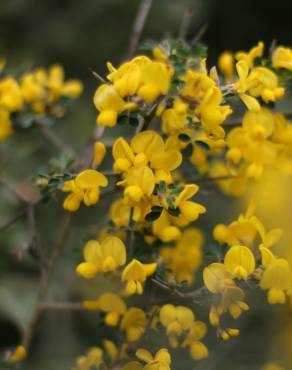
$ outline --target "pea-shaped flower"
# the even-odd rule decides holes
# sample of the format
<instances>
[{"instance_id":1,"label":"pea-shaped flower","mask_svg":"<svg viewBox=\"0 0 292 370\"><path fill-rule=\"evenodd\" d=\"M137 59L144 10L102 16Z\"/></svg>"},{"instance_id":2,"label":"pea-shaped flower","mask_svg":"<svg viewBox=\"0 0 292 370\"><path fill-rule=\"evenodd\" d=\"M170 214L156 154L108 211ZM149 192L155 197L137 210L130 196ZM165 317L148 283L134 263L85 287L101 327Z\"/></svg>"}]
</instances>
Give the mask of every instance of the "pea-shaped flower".
<instances>
[{"instance_id":1,"label":"pea-shaped flower","mask_svg":"<svg viewBox=\"0 0 292 370\"><path fill-rule=\"evenodd\" d=\"M138 349L136 352L136 357L147 364L143 367L141 367L141 369L148 370L170 370L171 357L170 356L169 352L166 348L162 348L153 356L148 350L142 349Z\"/></svg>"},{"instance_id":2,"label":"pea-shaped flower","mask_svg":"<svg viewBox=\"0 0 292 370\"><path fill-rule=\"evenodd\" d=\"M127 340L131 342L136 341L140 338L144 331L147 323L147 319L145 314L143 310L139 308L133 307L131 307L125 314L122 319L120 326L121 330L126 332Z\"/></svg>"},{"instance_id":3,"label":"pea-shaped flower","mask_svg":"<svg viewBox=\"0 0 292 370\"><path fill-rule=\"evenodd\" d=\"M116 270L120 266L124 265L126 261L126 249L124 244L121 239L114 236L108 236L100 243L95 240L90 240L86 245L83 251L84 258L85 262L80 263L76 268L76 272L80 275L85 278L92 278L99 272L107 272Z\"/></svg>"},{"instance_id":4,"label":"pea-shaped flower","mask_svg":"<svg viewBox=\"0 0 292 370\"><path fill-rule=\"evenodd\" d=\"M225 256L224 263L226 267L231 273L233 278L241 279L246 280L250 274L254 271L255 267L255 261L254 256L250 249L245 246L234 246L229 249Z\"/></svg>"},{"instance_id":5,"label":"pea-shaped flower","mask_svg":"<svg viewBox=\"0 0 292 370\"><path fill-rule=\"evenodd\" d=\"M198 187L197 185L193 184L188 184L190 185L186 185L182 191L175 200L174 204L176 208L179 208L183 218L190 222L190 221L194 221L198 218L200 214L205 213L206 211L205 207L201 205L190 200L197 192L199 188Z\"/></svg>"},{"instance_id":6,"label":"pea-shaped flower","mask_svg":"<svg viewBox=\"0 0 292 370\"><path fill-rule=\"evenodd\" d=\"M168 333L170 343L172 347L176 348L178 345L178 341L177 337L181 336L185 330L189 330L192 326L194 322L195 318L192 310L186 307L182 306L175 306L171 304L165 304L161 309L159 318L161 323L166 329L167 335Z\"/></svg>"},{"instance_id":7,"label":"pea-shaped flower","mask_svg":"<svg viewBox=\"0 0 292 370\"><path fill-rule=\"evenodd\" d=\"M137 293L141 295L143 292L143 285L147 277L151 275L155 272L157 267L157 263L144 264L137 260L138 259L134 259L124 268L122 275L122 281L127 281L126 289L126 293L130 295Z\"/></svg>"},{"instance_id":8,"label":"pea-shaped flower","mask_svg":"<svg viewBox=\"0 0 292 370\"><path fill-rule=\"evenodd\" d=\"M101 173L94 170L89 169L81 172L77 176L74 180L67 181L64 185L62 191L71 193L64 199L63 208L71 212L74 212L78 210L82 201L86 206L90 206L95 204L98 202L100 194L100 187L105 187L108 185L108 181L106 177Z\"/></svg>"},{"instance_id":9,"label":"pea-shaped flower","mask_svg":"<svg viewBox=\"0 0 292 370\"><path fill-rule=\"evenodd\" d=\"M126 312L127 308L125 303L117 294L106 292L99 296L97 300L85 301L84 300L83 305L86 310L101 310L106 314L105 319L105 323L110 326L116 326L121 316Z\"/></svg>"},{"instance_id":10,"label":"pea-shaped flower","mask_svg":"<svg viewBox=\"0 0 292 370\"><path fill-rule=\"evenodd\" d=\"M268 290L268 302L271 304L281 304L285 303L286 298L285 293L292 285L292 274L287 261L284 259L279 259L269 264L267 268L264 272L261 279L260 284L261 289Z\"/></svg>"}]
</instances>

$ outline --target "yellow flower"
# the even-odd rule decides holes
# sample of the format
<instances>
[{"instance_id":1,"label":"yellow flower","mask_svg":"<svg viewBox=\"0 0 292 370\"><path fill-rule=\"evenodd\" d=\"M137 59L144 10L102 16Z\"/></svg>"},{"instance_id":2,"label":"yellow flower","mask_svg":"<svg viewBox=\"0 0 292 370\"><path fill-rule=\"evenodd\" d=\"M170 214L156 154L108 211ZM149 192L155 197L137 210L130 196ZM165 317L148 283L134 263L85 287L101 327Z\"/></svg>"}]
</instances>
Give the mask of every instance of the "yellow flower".
<instances>
[{"instance_id":1,"label":"yellow flower","mask_svg":"<svg viewBox=\"0 0 292 370\"><path fill-rule=\"evenodd\" d=\"M199 216L201 214L206 212L206 208L203 206L197 203L193 202L189 200L191 198L196 194L199 189L197 185L193 184L185 185L185 187L184 188L175 200L174 202L174 206L180 210L182 217L188 221L195 221Z\"/></svg>"},{"instance_id":2,"label":"yellow flower","mask_svg":"<svg viewBox=\"0 0 292 370\"><path fill-rule=\"evenodd\" d=\"M174 170L179 167L182 161L182 156L180 152L176 149L167 147L163 140L161 136L154 131L150 130L142 132L135 136L134 137L131 142L131 147L132 151L136 154L136 161L141 158L145 156L145 160L153 170L155 174L155 178L157 182L163 180L168 183L171 182L171 177L170 172Z\"/></svg>"},{"instance_id":3,"label":"yellow flower","mask_svg":"<svg viewBox=\"0 0 292 370\"><path fill-rule=\"evenodd\" d=\"M131 342L139 340L142 335L144 332L147 323L147 319L145 314L143 310L139 308L133 307L131 307L125 314L122 319L121 322L120 326L121 330L126 332L127 340Z\"/></svg>"},{"instance_id":4,"label":"yellow flower","mask_svg":"<svg viewBox=\"0 0 292 370\"><path fill-rule=\"evenodd\" d=\"M94 166L99 166L102 162L105 156L106 152L106 148L104 144L100 141L96 141L94 144L94 151L93 160L92 162Z\"/></svg>"},{"instance_id":5,"label":"yellow flower","mask_svg":"<svg viewBox=\"0 0 292 370\"><path fill-rule=\"evenodd\" d=\"M157 46L153 48L152 51L153 58L157 61L162 62L166 62L168 57L167 56L165 52L163 51L161 47Z\"/></svg>"},{"instance_id":6,"label":"yellow flower","mask_svg":"<svg viewBox=\"0 0 292 370\"><path fill-rule=\"evenodd\" d=\"M108 66L111 73L106 77L114 83L115 90L117 90L121 97L130 96L137 94L148 103L152 102L160 95L165 95L168 91L170 84L170 80L172 73L172 71L169 66L164 63L153 61L147 57L143 56L139 56L123 64L116 70L109 62Z\"/></svg>"},{"instance_id":7,"label":"yellow flower","mask_svg":"<svg viewBox=\"0 0 292 370\"><path fill-rule=\"evenodd\" d=\"M114 163L114 171L118 173L120 173L129 170L134 163L135 159L135 156L129 145L126 141L126 140L121 137L114 142L113 149L112 151L115 162Z\"/></svg>"},{"instance_id":8,"label":"yellow flower","mask_svg":"<svg viewBox=\"0 0 292 370\"><path fill-rule=\"evenodd\" d=\"M120 138L115 142L113 149L113 156L115 160L114 169L117 172L125 172L123 180L118 182L117 185L125 187L124 195L125 202L134 205L150 197L154 190L155 184L162 180L168 183L172 182L171 172L181 164L182 158L180 151L167 147L159 134L152 130L148 130L138 134L132 139L130 147L124 139Z\"/></svg>"},{"instance_id":9,"label":"yellow flower","mask_svg":"<svg viewBox=\"0 0 292 370\"><path fill-rule=\"evenodd\" d=\"M22 345L18 345L15 349L9 356L7 360L7 361L11 363L15 363L20 362L26 358L27 354L25 347Z\"/></svg>"},{"instance_id":10,"label":"yellow flower","mask_svg":"<svg viewBox=\"0 0 292 370\"><path fill-rule=\"evenodd\" d=\"M177 240L181 237L181 233L180 229L176 226L172 225L172 221L173 221L172 217L166 212L168 211L163 210L159 218L152 223L152 231L154 235L164 242L168 242Z\"/></svg>"},{"instance_id":11,"label":"yellow flower","mask_svg":"<svg viewBox=\"0 0 292 370\"><path fill-rule=\"evenodd\" d=\"M12 112L20 111L21 110L23 105L23 101L20 88L17 82L14 78L8 76L2 79L0 79L0 109L3 109Z\"/></svg>"},{"instance_id":12,"label":"yellow flower","mask_svg":"<svg viewBox=\"0 0 292 370\"><path fill-rule=\"evenodd\" d=\"M178 345L178 338L182 335L184 331L191 329L195 319L195 317L191 309L183 306L175 306L171 304L167 304L161 307L159 318L161 323L166 329L167 335L169 336L169 340L172 347L176 348Z\"/></svg>"},{"instance_id":13,"label":"yellow flower","mask_svg":"<svg viewBox=\"0 0 292 370\"><path fill-rule=\"evenodd\" d=\"M179 132L183 130L185 126L187 117L187 111L188 107L186 103L179 99L176 99L174 102L173 107L165 110L162 114L162 125L163 131L169 134L171 134Z\"/></svg>"},{"instance_id":14,"label":"yellow flower","mask_svg":"<svg viewBox=\"0 0 292 370\"><path fill-rule=\"evenodd\" d=\"M108 181L106 177L101 173L94 170L88 169L78 174L74 180L67 181L64 185L62 191L71 193L64 199L63 208L71 212L74 212L78 210L82 201L86 206L90 206L95 204L99 201L100 192L99 187L105 187L108 185Z\"/></svg>"},{"instance_id":15,"label":"yellow flower","mask_svg":"<svg viewBox=\"0 0 292 370\"><path fill-rule=\"evenodd\" d=\"M249 76L249 86L248 90L250 94L254 97L260 97L267 103L272 101L273 102L283 97L285 92L284 88L279 86L278 78L276 74L268 68L262 67L255 67L251 72Z\"/></svg>"},{"instance_id":16,"label":"yellow flower","mask_svg":"<svg viewBox=\"0 0 292 370\"><path fill-rule=\"evenodd\" d=\"M103 352L101 348L97 347L91 347L85 355L78 357L76 363L76 367L73 368L73 370L91 370L94 366L94 368L99 369L101 364L103 363Z\"/></svg>"},{"instance_id":17,"label":"yellow flower","mask_svg":"<svg viewBox=\"0 0 292 370\"><path fill-rule=\"evenodd\" d=\"M122 281L127 281L126 289L126 293L130 295L135 294L143 294L143 285L147 277L151 275L155 272L157 267L157 263L143 264L139 261L134 258L124 269L122 275Z\"/></svg>"},{"instance_id":18,"label":"yellow flower","mask_svg":"<svg viewBox=\"0 0 292 370\"><path fill-rule=\"evenodd\" d=\"M235 84L235 87L240 97L249 110L257 112L260 110L260 106L256 98L260 97L266 102L275 101L283 97L285 92L284 88L279 86L278 78L276 74L271 70L265 67L256 67L250 70L248 64L243 59L236 64L236 68L238 73L239 79Z\"/></svg>"},{"instance_id":19,"label":"yellow flower","mask_svg":"<svg viewBox=\"0 0 292 370\"><path fill-rule=\"evenodd\" d=\"M249 309L248 305L243 301L244 297L244 293L241 289L237 287L232 279L232 275L227 269L225 265L220 263L213 263L206 267L203 272L203 277L204 283L207 288L211 293L215 294L220 295L220 301L216 303L216 306L212 305L209 316L211 325L218 326L220 317L224 312L229 311L229 312L233 318L238 318L242 312Z\"/></svg>"},{"instance_id":20,"label":"yellow flower","mask_svg":"<svg viewBox=\"0 0 292 370\"><path fill-rule=\"evenodd\" d=\"M224 264L231 273L233 278L241 279L246 280L250 274L252 274L255 268L255 261L254 256L250 250L250 249L245 246L232 246L227 252L224 259Z\"/></svg>"},{"instance_id":21,"label":"yellow flower","mask_svg":"<svg viewBox=\"0 0 292 370\"><path fill-rule=\"evenodd\" d=\"M219 56L218 63L219 68L223 74L224 74L227 79L227 80L231 80L234 75L235 70L234 61L234 57L233 53L226 51Z\"/></svg>"},{"instance_id":22,"label":"yellow flower","mask_svg":"<svg viewBox=\"0 0 292 370\"><path fill-rule=\"evenodd\" d=\"M45 85L48 89L48 101L53 102L57 100L62 96L68 97L73 99L78 97L82 93L83 87L82 83L78 80L73 79L65 81L64 70L62 66L58 64L55 64L50 67L46 76Z\"/></svg>"},{"instance_id":23,"label":"yellow flower","mask_svg":"<svg viewBox=\"0 0 292 370\"><path fill-rule=\"evenodd\" d=\"M264 43L260 41L260 42L248 52L242 52L244 51L237 52L235 56L236 60L241 61L245 61L248 67L251 68L253 67L255 59L262 56L264 49Z\"/></svg>"},{"instance_id":24,"label":"yellow flower","mask_svg":"<svg viewBox=\"0 0 292 370\"><path fill-rule=\"evenodd\" d=\"M85 262L82 263L77 266L76 271L78 274L85 278L92 278L99 272L103 272L114 271L120 266L124 265L126 261L126 249L124 243L118 238L114 236L108 236L100 243L95 240L90 240L85 246L83 253Z\"/></svg>"},{"instance_id":25,"label":"yellow flower","mask_svg":"<svg viewBox=\"0 0 292 370\"><path fill-rule=\"evenodd\" d=\"M210 292L214 294L218 294L223 293L226 287L226 286L234 284L232 279L232 275L231 274L223 264L219 263L212 263L204 269L203 273L203 277L204 283L207 288Z\"/></svg>"},{"instance_id":26,"label":"yellow flower","mask_svg":"<svg viewBox=\"0 0 292 370\"><path fill-rule=\"evenodd\" d=\"M292 69L292 49L286 47L280 46L276 48L273 53L272 58L273 67L276 68L282 68L287 69L291 71Z\"/></svg>"},{"instance_id":27,"label":"yellow flower","mask_svg":"<svg viewBox=\"0 0 292 370\"><path fill-rule=\"evenodd\" d=\"M171 358L168 350L165 348L160 349L154 356L147 350L139 348L136 352L136 357L147 364L143 367L143 370L170 370Z\"/></svg>"},{"instance_id":28,"label":"yellow flower","mask_svg":"<svg viewBox=\"0 0 292 370\"><path fill-rule=\"evenodd\" d=\"M21 92L25 102L28 103L32 104L35 106L38 104L39 107L41 101L45 100L46 96L46 90L44 84L41 84L41 81L39 81L37 73L29 72L31 73L26 73L21 76L20 83ZM44 105L43 108L44 110Z\"/></svg>"},{"instance_id":29,"label":"yellow flower","mask_svg":"<svg viewBox=\"0 0 292 370\"><path fill-rule=\"evenodd\" d=\"M236 68L238 75L239 79L238 80L235 84L235 88L239 95L239 96L248 109L257 112L260 110L260 105L258 101L253 97L248 94L249 84L248 78L249 74L249 67L246 61L245 60L241 60L236 64Z\"/></svg>"},{"instance_id":30,"label":"yellow flower","mask_svg":"<svg viewBox=\"0 0 292 370\"><path fill-rule=\"evenodd\" d=\"M185 281L192 282L194 277L194 273L201 264L202 257L202 253L201 249L203 241L203 235L199 229L191 228L184 231L180 239L177 243L175 247L164 247L160 249L160 256L163 262L167 268L171 270L171 274L170 275L175 277L176 281L180 282Z\"/></svg>"},{"instance_id":31,"label":"yellow flower","mask_svg":"<svg viewBox=\"0 0 292 370\"><path fill-rule=\"evenodd\" d=\"M221 105L223 99L221 91L216 87L212 87L206 91L205 96L196 110L196 114L197 113L201 119L202 125L204 129L208 136L214 139L218 140L223 138L225 134L224 129L220 126L226 118L226 117L232 113L232 109L227 105Z\"/></svg>"},{"instance_id":32,"label":"yellow flower","mask_svg":"<svg viewBox=\"0 0 292 370\"><path fill-rule=\"evenodd\" d=\"M283 259L278 259L268 265L267 268L264 272L261 279L260 284L261 289L268 290L268 302L271 304L281 304L285 303L286 298L285 293L292 285L292 275L287 261Z\"/></svg>"},{"instance_id":33,"label":"yellow flower","mask_svg":"<svg viewBox=\"0 0 292 370\"><path fill-rule=\"evenodd\" d=\"M172 74L172 70L165 63L155 62L147 63L141 65L141 84L137 92L138 95L142 98L148 103L153 102L158 96L162 95L166 95L170 87L170 82Z\"/></svg>"},{"instance_id":34,"label":"yellow flower","mask_svg":"<svg viewBox=\"0 0 292 370\"><path fill-rule=\"evenodd\" d=\"M0 108L0 141L3 140L4 140L12 134L13 130L9 112Z\"/></svg>"},{"instance_id":35,"label":"yellow flower","mask_svg":"<svg viewBox=\"0 0 292 370\"><path fill-rule=\"evenodd\" d=\"M183 347L188 346L190 349L191 357L195 360L201 360L207 357L208 355L208 350L206 346L200 341L205 335L207 330L206 324L200 321L195 321L190 329L190 330L182 344Z\"/></svg>"},{"instance_id":36,"label":"yellow flower","mask_svg":"<svg viewBox=\"0 0 292 370\"><path fill-rule=\"evenodd\" d=\"M105 319L105 323L110 326L116 326L121 316L124 315L127 309L125 302L116 294L108 292L100 295L98 299L91 301L83 301L83 305L86 310L100 310L106 313Z\"/></svg>"},{"instance_id":37,"label":"yellow flower","mask_svg":"<svg viewBox=\"0 0 292 370\"><path fill-rule=\"evenodd\" d=\"M97 119L97 124L103 126L107 126L112 127L116 124L118 115L120 113L125 109L125 103L116 90L114 86L106 84L102 84L96 91L94 97L94 103L96 108L100 112Z\"/></svg>"}]
</instances>

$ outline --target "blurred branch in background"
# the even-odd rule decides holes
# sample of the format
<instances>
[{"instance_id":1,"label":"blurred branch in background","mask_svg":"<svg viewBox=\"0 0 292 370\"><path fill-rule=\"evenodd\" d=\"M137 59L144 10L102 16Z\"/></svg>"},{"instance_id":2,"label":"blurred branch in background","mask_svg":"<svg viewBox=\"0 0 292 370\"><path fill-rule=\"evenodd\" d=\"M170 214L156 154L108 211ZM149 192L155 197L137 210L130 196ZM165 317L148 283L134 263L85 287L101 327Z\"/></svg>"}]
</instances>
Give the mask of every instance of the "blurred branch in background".
<instances>
[{"instance_id":1,"label":"blurred branch in background","mask_svg":"<svg viewBox=\"0 0 292 370\"><path fill-rule=\"evenodd\" d=\"M152 0L141 0L141 1L133 26L129 41L128 49L125 60L126 59L128 59L132 57L138 45L144 26L146 20L150 10L152 4Z\"/></svg>"}]
</instances>

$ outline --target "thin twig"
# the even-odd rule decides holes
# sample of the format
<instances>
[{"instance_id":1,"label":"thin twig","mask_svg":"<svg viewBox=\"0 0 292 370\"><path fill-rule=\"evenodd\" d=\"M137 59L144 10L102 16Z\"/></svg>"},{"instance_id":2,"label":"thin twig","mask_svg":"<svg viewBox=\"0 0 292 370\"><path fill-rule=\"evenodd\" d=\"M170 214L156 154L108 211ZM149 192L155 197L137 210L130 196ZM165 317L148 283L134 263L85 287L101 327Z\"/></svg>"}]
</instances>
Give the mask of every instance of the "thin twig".
<instances>
[{"instance_id":1,"label":"thin twig","mask_svg":"<svg viewBox=\"0 0 292 370\"><path fill-rule=\"evenodd\" d=\"M84 305L81 303L83 302L46 302L41 305L41 309L44 311L46 310L59 311L81 311L85 310Z\"/></svg>"},{"instance_id":2,"label":"thin twig","mask_svg":"<svg viewBox=\"0 0 292 370\"><path fill-rule=\"evenodd\" d=\"M35 206L30 204L27 207L27 217L31 234L31 239L30 248L33 253L39 262L40 271L42 276L45 272L45 263L43 250L37 229L35 211Z\"/></svg>"},{"instance_id":3,"label":"thin twig","mask_svg":"<svg viewBox=\"0 0 292 370\"><path fill-rule=\"evenodd\" d=\"M206 288L204 286L193 291L184 293L185 292L182 292L175 287L173 287L162 281L154 278L152 278L152 282L154 283L162 289L167 291L171 293L171 295L177 296L177 297L185 299L190 299L194 300L200 298L205 291Z\"/></svg>"},{"instance_id":4,"label":"thin twig","mask_svg":"<svg viewBox=\"0 0 292 370\"><path fill-rule=\"evenodd\" d=\"M197 34L195 36L190 43L191 46L194 46L195 45L201 40L208 28L208 23L205 23L199 30Z\"/></svg>"},{"instance_id":5,"label":"thin twig","mask_svg":"<svg viewBox=\"0 0 292 370\"><path fill-rule=\"evenodd\" d=\"M132 30L129 41L128 49L126 59L131 58L137 48L144 26L152 4L152 0L141 0L141 2L137 13L134 22Z\"/></svg>"},{"instance_id":6,"label":"thin twig","mask_svg":"<svg viewBox=\"0 0 292 370\"><path fill-rule=\"evenodd\" d=\"M187 34L191 21L193 14L193 9L189 6L188 6L185 11L183 15L182 21L180 25L179 31L178 38L182 40L185 40Z\"/></svg>"},{"instance_id":7,"label":"thin twig","mask_svg":"<svg viewBox=\"0 0 292 370\"><path fill-rule=\"evenodd\" d=\"M135 223L133 219L134 211L134 207L131 207L130 209L129 220L127 236L127 240L126 244L128 252L127 254L128 260L131 260L133 256L133 250L135 237L134 232L135 234L135 226L134 228Z\"/></svg>"},{"instance_id":8,"label":"thin twig","mask_svg":"<svg viewBox=\"0 0 292 370\"><path fill-rule=\"evenodd\" d=\"M16 216L15 216L11 219L5 223L1 225L0 226L0 231L2 231L10 227L11 226L24 216L27 213L24 211L19 212Z\"/></svg>"},{"instance_id":9,"label":"thin twig","mask_svg":"<svg viewBox=\"0 0 292 370\"><path fill-rule=\"evenodd\" d=\"M32 316L31 321L27 329L24 333L22 342L25 348L28 349L30 345L33 336L37 327L38 322L42 311L43 302L45 298L48 289L52 271L54 266L54 262L59 255L64 245L68 235L70 229L72 217L70 213L64 223L63 229L59 239L56 242L53 247L49 258L47 263L46 270L41 279L36 299L36 304Z\"/></svg>"},{"instance_id":10,"label":"thin twig","mask_svg":"<svg viewBox=\"0 0 292 370\"><path fill-rule=\"evenodd\" d=\"M53 144L56 148L65 153L70 157L76 157L76 154L73 148L71 147L66 143L49 127L42 125L40 125L40 130L41 132L48 141Z\"/></svg>"},{"instance_id":11,"label":"thin twig","mask_svg":"<svg viewBox=\"0 0 292 370\"><path fill-rule=\"evenodd\" d=\"M6 179L2 177L0 177L0 184L4 185L10 192L13 195L20 201L24 203L28 203L27 202L23 197L20 192L16 189L14 185L13 185Z\"/></svg>"},{"instance_id":12,"label":"thin twig","mask_svg":"<svg viewBox=\"0 0 292 370\"><path fill-rule=\"evenodd\" d=\"M88 69L95 78L99 81L103 83L107 83L106 82L103 78L103 77L98 74L95 70L89 67L88 68Z\"/></svg>"}]
</instances>

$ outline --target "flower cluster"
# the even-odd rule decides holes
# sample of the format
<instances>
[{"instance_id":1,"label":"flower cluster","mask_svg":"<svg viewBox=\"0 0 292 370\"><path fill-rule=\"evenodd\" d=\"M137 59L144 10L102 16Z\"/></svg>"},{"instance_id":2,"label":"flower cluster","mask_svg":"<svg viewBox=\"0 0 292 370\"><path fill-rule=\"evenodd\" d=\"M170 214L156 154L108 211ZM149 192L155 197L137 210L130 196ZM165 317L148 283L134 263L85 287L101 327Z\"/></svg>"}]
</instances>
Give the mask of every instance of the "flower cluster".
<instances>
[{"instance_id":1,"label":"flower cluster","mask_svg":"<svg viewBox=\"0 0 292 370\"><path fill-rule=\"evenodd\" d=\"M76 99L82 92L83 86L80 81L75 79L65 80L63 67L57 64L50 67L48 69L40 68L24 73L17 78L10 74L5 70L6 62L1 60L0 63L0 141L5 139L11 135L15 126L19 125L25 127L33 123L27 123L28 114L31 121L41 121L45 116L62 117L65 112L65 99Z\"/></svg>"},{"instance_id":2,"label":"flower cluster","mask_svg":"<svg viewBox=\"0 0 292 370\"><path fill-rule=\"evenodd\" d=\"M218 340L226 341L240 334L240 330L231 323L254 308L251 296L256 291L267 297L267 305L292 303L292 257L289 251L289 212L283 223L272 215L279 204L287 211L292 171L292 125L278 104L279 100L288 101L292 82L292 49L281 46L275 47L267 58L262 41L248 52L225 52L219 57L218 68L209 66L204 47L198 45L192 47L181 41L166 40L150 49L148 55L139 55L115 67L108 62L109 73L95 91L93 102L98 112L95 134L82 155L51 168L36 181L42 190L39 203L58 199L59 192L65 192L63 208L81 219L87 211L99 228L78 229L78 238L86 242L76 268L78 279L93 285L96 296L89 298L89 291L81 292L77 308L86 311L96 311L111 340L104 338L76 361L75 370L104 369L143 370L170 370L177 352L188 353L190 360L203 361L212 349L207 336L208 319ZM0 74L0 139L11 134L13 123L21 120L22 111L34 111L34 120L48 115L59 116L64 113L63 98L76 98L83 88L77 80L64 81L64 72L60 66L53 66L48 70L38 69L23 74L19 79ZM229 215L224 203L241 196L241 207L248 205L247 210L232 222L226 223ZM16 362L25 357L27 348L21 345L10 355L10 362ZM216 201L212 196L221 191L225 196ZM213 208L216 214L207 219ZM84 207L98 204L89 210Z\"/></svg>"}]
</instances>

